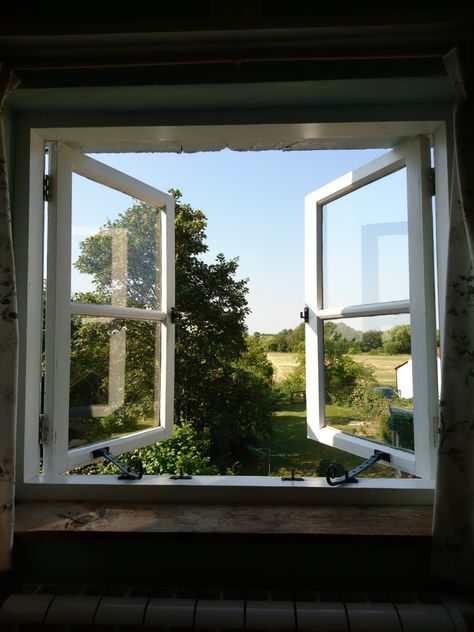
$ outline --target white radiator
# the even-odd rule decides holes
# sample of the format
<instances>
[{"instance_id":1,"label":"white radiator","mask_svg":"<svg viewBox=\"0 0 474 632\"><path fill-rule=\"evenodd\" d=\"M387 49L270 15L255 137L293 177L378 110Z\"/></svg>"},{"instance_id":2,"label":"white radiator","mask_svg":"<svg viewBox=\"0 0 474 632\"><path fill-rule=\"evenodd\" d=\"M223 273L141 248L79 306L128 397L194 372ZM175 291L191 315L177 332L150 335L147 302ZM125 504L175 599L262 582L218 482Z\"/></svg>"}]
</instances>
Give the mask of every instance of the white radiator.
<instances>
[{"instance_id":1,"label":"white radiator","mask_svg":"<svg viewBox=\"0 0 474 632\"><path fill-rule=\"evenodd\" d=\"M218 598L146 597L133 595L133 590L118 596L105 596L98 594L88 594L84 588L77 594L46 594L39 587L30 594L19 593L8 596L0 608L0 630L7 632L21 631L25 626L30 630L45 623L51 630L57 625L63 630L72 625L86 626L92 629L97 626L111 626L118 631L122 629L151 628L163 630L233 630L273 631L344 632L465 632L473 631L474 609L468 601L447 596L408 595L403 598L388 596L385 601L372 601L369 593L356 601L348 599L326 601L319 592L305 591L303 597L296 592L294 599L280 600L271 591L262 595L266 598L251 599L226 598L226 591L221 591Z\"/></svg>"}]
</instances>

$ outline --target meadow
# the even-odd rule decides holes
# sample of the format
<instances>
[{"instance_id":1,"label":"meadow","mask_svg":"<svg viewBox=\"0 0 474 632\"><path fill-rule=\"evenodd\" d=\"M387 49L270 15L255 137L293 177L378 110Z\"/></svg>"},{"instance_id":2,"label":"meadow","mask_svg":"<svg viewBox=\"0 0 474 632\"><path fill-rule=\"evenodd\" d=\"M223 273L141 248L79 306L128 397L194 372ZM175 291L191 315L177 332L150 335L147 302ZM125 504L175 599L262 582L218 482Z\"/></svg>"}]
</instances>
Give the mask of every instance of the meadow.
<instances>
[{"instance_id":1,"label":"meadow","mask_svg":"<svg viewBox=\"0 0 474 632\"><path fill-rule=\"evenodd\" d=\"M301 402L291 404L283 401L275 415L272 437L267 446L270 456L257 458L253 454L243 465L241 473L266 475L269 470L272 475L285 476L294 468L296 472L302 475L313 475L321 462L337 461L346 469L351 469L360 463L363 459L307 439L305 403ZM363 418L360 414L348 407L333 405L326 405L326 419L331 425L349 433L380 440L379 433L379 424ZM354 360L372 368L374 372L374 380L381 386L396 386L396 367L402 364L409 359L410 355L390 355L352 354ZM281 382L293 371L297 364L297 353L285 353L269 352L267 356L274 366L276 383ZM395 477L399 475L396 471L382 465L375 465L365 475L371 477L381 476L386 477Z\"/></svg>"},{"instance_id":2,"label":"meadow","mask_svg":"<svg viewBox=\"0 0 474 632\"><path fill-rule=\"evenodd\" d=\"M411 356L407 354L386 355L378 354L351 354L350 357L356 361L361 363L374 369L374 379L379 385L396 387L396 375L395 368L407 361ZM285 379L297 365L297 354L289 352L285 353L281 352L268 352L267 356L274 366L275 374L275 380L277 383Z\"/></svg>"}]
</instances>

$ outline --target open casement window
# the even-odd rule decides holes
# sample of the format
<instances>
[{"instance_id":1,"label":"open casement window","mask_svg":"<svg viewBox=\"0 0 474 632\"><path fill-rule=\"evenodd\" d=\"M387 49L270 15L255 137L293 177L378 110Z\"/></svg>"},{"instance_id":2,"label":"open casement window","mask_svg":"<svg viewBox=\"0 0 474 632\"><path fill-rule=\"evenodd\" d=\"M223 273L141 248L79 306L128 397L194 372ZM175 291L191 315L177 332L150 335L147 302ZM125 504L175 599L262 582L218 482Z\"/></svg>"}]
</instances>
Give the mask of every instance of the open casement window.
<instances>
[{"instance_id":1,"label":"open casement window","mask_svg":"<svg viewBox=\"0 0 474 632\"><path fill-rule=\"evenodd\" d=\"M173 414L174 342L173 308L174 302L174 200L171 196L59 143L50 143L49 148L49 172L52 191L47 204L47 229L44 408L43 445L43 465L45 474L58 474L93 461L93 451L108 447L111 454L118 454L168 438L171 434ZM75 195L75 187L90 193L91 206L99 200L100 209L80 207ZM138 349L148 348L147 358L140 357Z\"/></svg>"},{"instance_id":2,"label":"open casement window","mask_svg":"<svg viewBox=\"0 0 474 632\"><path fill-rule=\"evenodd\" d=\"M436 332L433 257L433 228L432 223L430 145L427 137L417 137L308 195L305 201L305 289L307 312L306 337L306 362L308 437L323 443L366 458L381 450L388 454L393 467L423 478L432 478L434 474L437 417ZM412 384L413 396L400 400L384 399L380 387L386 386L382 377L365 372L354 342L373 337L380 342L387 339L388 331L398 325L400 334L411 336L411 352L399 357ZM361 413L363 398L372 400L371 410ZM364 354L364 362L370 364L370 355ZM340 351L347 360L345 367Z\"/></svg>"}]
</instances>

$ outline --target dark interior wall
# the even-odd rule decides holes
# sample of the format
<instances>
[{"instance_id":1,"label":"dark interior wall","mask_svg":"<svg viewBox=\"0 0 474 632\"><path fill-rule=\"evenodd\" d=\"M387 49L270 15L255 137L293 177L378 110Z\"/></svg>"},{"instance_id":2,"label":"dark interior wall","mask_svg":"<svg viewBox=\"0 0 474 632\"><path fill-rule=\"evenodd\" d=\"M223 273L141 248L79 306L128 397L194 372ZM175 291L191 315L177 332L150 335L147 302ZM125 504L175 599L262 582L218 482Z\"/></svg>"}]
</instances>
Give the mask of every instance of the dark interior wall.
<instances>
[{"instance_id":1,"label":"dark interior wall","mask_svg":"<svg viewBox=\"0 0 474 632\"><path fill-rule=\"evenodd\" d=\"M77 584L127 585L229 588L257 588L302 589L310 587L320 590L420 591L434 589L435 581L429 574L430 540L426 537L384 537L273 535L233 535L159 534L64 533L18 539L15 546L15 582L20 583L54 583Z\"/></svg>"}]
</instances>

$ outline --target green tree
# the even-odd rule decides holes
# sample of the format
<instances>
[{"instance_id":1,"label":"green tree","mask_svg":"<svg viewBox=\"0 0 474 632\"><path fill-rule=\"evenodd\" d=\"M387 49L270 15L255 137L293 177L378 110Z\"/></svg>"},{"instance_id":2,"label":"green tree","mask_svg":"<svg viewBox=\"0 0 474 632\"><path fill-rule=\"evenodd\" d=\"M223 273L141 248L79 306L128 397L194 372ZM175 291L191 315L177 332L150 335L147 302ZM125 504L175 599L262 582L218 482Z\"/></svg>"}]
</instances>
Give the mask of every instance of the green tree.
<instances>
[{"instance_id":1,"label":"green tree","mask_svg":"<svg viewBox=\"0 0 474 632\"><path fill-rule=\"evenodd\" d=\"M354 394L366 388L369 382L374 380L372 370L353 360L349 354L352 342L345 339L341 334L336 323L326 322L324 326L324 365L325 387L327 402L343 405L349 405ZM296 347L297 351L297 367L287 379L280 386L285 395L292 391L305 390L305 344L302 340Z\"/></svg>"},{"instance_id":2,"label":"green tree","mask_svg":"<svg viewBox=\"0 0 474 632\"><path fill-rule=\"evenodd\" d=\"M360 342L360 350L363 352L368 352L382 347L382 332L377 330L369 330L362 333L362 338Z\"/></svg>"},{"instance_id":3,"label":"green tree","mask_svg":"<svg viewBox=\"0 0 474 632\"><path fill-rule=\"evenodd\" d=\"M300 342L304 341L305 334L304 323L302 323L293 329L284 329L273 335L267 343L267 350L273 352L296 352Z\"/></svg>"},{"instance_id":4,"label":"green tree","mask_svg":"<svg viewBox=\"0 0 474 632\"><path fill-rule=\"evenodd\" d=\"M236 278L238 261L219 254L213 263L205 263L200 256L207 251L205 228L207 224L204 213L181 201L181 192L173 190L176 201L175 231L176 243L176 308L181 314L175 351L175 421L178 425L190 422L196 432L206 433L209 454L223 472L238 459L248 437L268 433L275 402L272 386L271 368L263 352L248 342L245 320L249 310L246 298L248 281ZM104 395L107 391L108 370L107 341L113 329L127 326L127 364L130 375L125 385L126 397L124 410L114 413L115 418L124 417L126 422L151 414L153 407L152 397L144 399L143 392L153 393L155 338L149 323L122 323L118 320L102 323L103 333L98 332L98 322L86 323L79 318L73 336L72 352L75 357L76 374L74 380L72 398L84 402ZM107 302L112 293L112 263L110 235L112 231L125 230L128 236L128 266L127 301L129 305L156 308L159 298L155 281L157 260L157 218L155 209L141 202L137 202L115 220L107 222L102 232L83 240L76 266L80 272L91 274L95 285L94 302Z\"/></svg>"},{"instance_id":5,"label":"green tree","mask_svg":"<svg viewBox=\"0 0 474 632\"><path fill-rule=\"evenodd\" d=\"M292 331L291 329L283 329L272 337L268 344L268 350L272 352L287 352L291 351L291 346L290 339Z\"/></svg>"},{"instance_id":6,"label":"green tree","mask_svg":"<svg viewBox=\"0 0 474 632\"><path fill-rule=\"evenodd\" d=\"M399 325L392 328L387 332L385 341L383 345L384 351L388 354L407 354L411 353L411 329L409 325Z\"/></svg>"}]
</instances>

